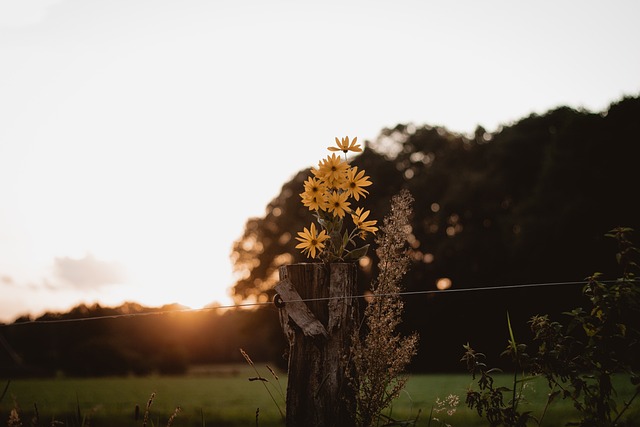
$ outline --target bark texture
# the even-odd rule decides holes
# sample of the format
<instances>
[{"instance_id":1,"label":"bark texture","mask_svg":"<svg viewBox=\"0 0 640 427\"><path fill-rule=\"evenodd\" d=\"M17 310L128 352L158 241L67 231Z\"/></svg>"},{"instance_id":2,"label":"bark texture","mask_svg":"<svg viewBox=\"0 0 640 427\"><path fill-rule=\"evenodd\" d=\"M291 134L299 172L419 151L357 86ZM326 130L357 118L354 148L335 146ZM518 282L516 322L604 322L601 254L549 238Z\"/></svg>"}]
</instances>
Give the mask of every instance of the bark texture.
<instances>
[{"instance_id":1,"label":"bark texture","mask_svg":"<svg viewBox=\"0 0 640 427\"><path fill-rule=\"evenodd\" d=\"M285 304L280 309L280 322L289 343L288 377L286 411L286 426L291 427L307 426L312 427L352 427L355 423L355 394L347 382L346 373L351 367L349 360L352 333L356 325L357 316L356 283L356 266L349 263L336 263L326 264L304 263L284 266L279 269L281 282L275 287ZM308 299L318 299L314 301L300 301Z\"/></svg>"}]
</instances>

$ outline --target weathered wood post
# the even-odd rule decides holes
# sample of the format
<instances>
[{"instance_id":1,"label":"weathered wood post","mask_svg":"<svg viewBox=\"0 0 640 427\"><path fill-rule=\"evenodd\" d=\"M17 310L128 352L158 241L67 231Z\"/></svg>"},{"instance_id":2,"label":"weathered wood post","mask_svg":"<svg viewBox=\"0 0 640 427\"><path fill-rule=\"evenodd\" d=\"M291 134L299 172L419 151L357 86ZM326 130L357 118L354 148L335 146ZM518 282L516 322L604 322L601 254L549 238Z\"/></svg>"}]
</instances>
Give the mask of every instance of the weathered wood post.
<instances>
[{"instance_id":1,"label":"weathered wood post","mask_svg":"<svg viewBox=\"0 0 640 427\"><path fill-rule=\"evenodd\" d=\"M349 354L352 332L356 326L358 301L354 297L357 291L356 276L356 266L351 263L302 263L283 266L279 269L280 281L275 288L280 300L280 322L289 343L288 379L286 405L286 426L291 427L352 427L355 423L355 396L346 376L349 365Z\"/></svg>"}]
</instances>

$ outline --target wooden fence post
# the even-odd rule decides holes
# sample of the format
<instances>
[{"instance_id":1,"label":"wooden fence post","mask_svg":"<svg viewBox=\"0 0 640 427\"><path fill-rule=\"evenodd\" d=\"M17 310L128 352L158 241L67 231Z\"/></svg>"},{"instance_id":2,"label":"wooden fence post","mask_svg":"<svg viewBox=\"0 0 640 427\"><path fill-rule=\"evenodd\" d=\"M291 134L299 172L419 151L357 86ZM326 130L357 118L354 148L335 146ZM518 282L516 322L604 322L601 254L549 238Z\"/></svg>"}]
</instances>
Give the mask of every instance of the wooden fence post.
<instances>
[{"instance_id":1,"label":"wooden fence post","mask_svg":"<svg viewBox=\"0 0 640 427\"><path fill-rule=\"evenodd\" d=\"M357 322L358 302L354 297L357 291L355 264L349 263L302 263L283 266L279 268L280 280L276 288L280 302L280 322L289 343L288 379L286 403L286 426L291 427L352 427L355 423L355 393L349 385L346 373L350 369L349 354L352 334Z\"/></svg>"}]
</instances>

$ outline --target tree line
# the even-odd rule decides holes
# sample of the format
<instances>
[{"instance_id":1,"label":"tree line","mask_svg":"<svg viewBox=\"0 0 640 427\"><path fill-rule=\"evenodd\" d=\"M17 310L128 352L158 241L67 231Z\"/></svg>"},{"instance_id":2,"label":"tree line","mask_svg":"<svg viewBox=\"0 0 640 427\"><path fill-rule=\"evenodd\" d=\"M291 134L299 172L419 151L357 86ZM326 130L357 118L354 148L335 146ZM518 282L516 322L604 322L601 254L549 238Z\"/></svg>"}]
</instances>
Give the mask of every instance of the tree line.
<instances>
[{"instance_id":1,"label":"tree line","mask_svg":"<svg viewBox=\"0 0 640 427\"><path fill-rule=\"evenodd\" d=\"M117 307L103 307L98 304L90 306L80 305L66 313L48 313L35 319L22 318L11 324L0 328L0 339L4 338L4 343L0 343L0 377L65 375L72 376L132 375L163 374L170 375L185 374L191 365L223 363L244 363L239 349L242 348L258 360L274 361L284 367L282 355L285 340L280 330L275 327L278 323L277 310L273 308L256 310L246 309L207 309L192 311L178 305L169 305L157 308L145 307L135 303L127 303Z\"/></svg>"}]
</instances>

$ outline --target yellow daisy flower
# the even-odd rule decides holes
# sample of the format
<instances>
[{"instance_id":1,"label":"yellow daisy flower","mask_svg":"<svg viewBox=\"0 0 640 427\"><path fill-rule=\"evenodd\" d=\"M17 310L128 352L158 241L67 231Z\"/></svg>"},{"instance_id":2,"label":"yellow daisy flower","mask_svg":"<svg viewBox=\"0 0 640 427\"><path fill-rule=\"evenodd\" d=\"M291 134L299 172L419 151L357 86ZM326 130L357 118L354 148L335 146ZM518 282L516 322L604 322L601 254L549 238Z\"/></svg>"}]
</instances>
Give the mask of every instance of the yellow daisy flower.
<instances>
[{"instance_id":1,"label":"yellow daisy flower","mask_svg":"<svg viewBox=\"0 0 640 427\"><path fill-rule=\"evenodd\" d=\"M305 191L300 194L303 205L309 208L309 210L317 210L319 209L326 210L326 198L325 194L326 188L326 184L319 180L309 176L306 182L305 180L304 187Z\"/></svg>"},{"instance_id":2,"label":"yellow daisy flower","mask_svg":"<svg viewBox=\"0 0 640 427\"><path fill-rule=\"evenodd\" d=\"M369 192L363 188L371 185L372 184L369 180L369 176L364 176L365 172L364 170L358 172L358 168L354 166L355 167L347 169L347 176L346 181L343 187L352 198L353 196L357 202L361 195L364 199Z\"/></svg>"},{"instance_id":3,"label":"yellow daisy flower","mask_svg":"<svg viewBox=\"0 0 640 427\"><path fill-rule=\"evenodd\" d=\"M309 197L305 192L300 194L303 205L311 211L326 210L326 200L322 199L318 199L314 197Z\"/></svg>"},{"instance_id":4,"label":"yellow daisy flower","mask_svg":"<svg viewBox=\"0 0 640 427\"><path fill-rule=\"evenodd\" d=\"M337 217L343 218L346 212L350 211L349 207L351 202L347 202L348 192L340 192L334 191L329 195L327 207L327 211L332 212L334 216L339 216Z\"/></svg>"},{"instance_id":5,"label":"yellow daisy flower","mask_svg":"<svg viewBox=\"0 0 640 427\"><path fill-rule=\"evenodd\" d=\"M374 234L379 230L375 226L378 220L373 220L365 221L369 215L370 211L364 211L363 213L363 208L360 207L351 215L355 226L362 231L361 236L363 239L367 231Z\"/></svg>"},{"instance_id":6,"label":"yellow daisy flower","mask_svg":"<svg viewBox=\"0 0 640 427\"><path fill-rule=\"evenodd\" d=\"M319 179L325 182L329 187L340 188L343 184L346 178L346 172L348 168L348 164L335 154L333 154L325 159L319 162L318 169L312 169L312 173Z\"/></svg>"},{"instance_id":7,"label":"yellow daisy flower","mask_svg":"<svg viewBox=\"0 0 640 427\"><path fill-rule=\"evenodd\" d=\"M333 151L343 151L346 155L348 151L359 152L363 152L359 144L356 144L357 140L357 137L354 138L350 144L348 135L340 140L336 137L335 139L337 147L328 147L328 150Z\"/></svg>"},{"instance_id":8,"label":"yellow daisy flower","mask_svg":"<svg viewBox=\"0 0 640 427\"><path fill-rule=\"evenodd\" d=\"M318 235L315 223L311 223L310 230L304 227L303 232L298 232L298 237L295 238L301 242L295 247L298 249L302 249L302 253L306 253L307 257L314 258L316 257L316 252L321 253L325 246L323 242L329 238L325 230L322 230Z\"/></svg>"}]
</instances>

